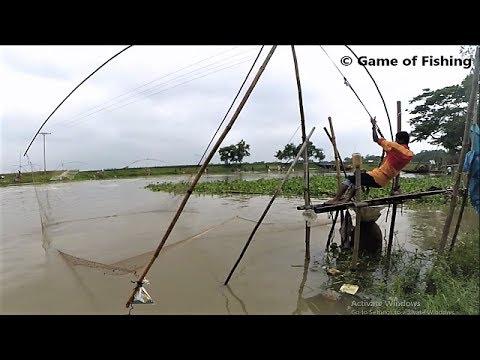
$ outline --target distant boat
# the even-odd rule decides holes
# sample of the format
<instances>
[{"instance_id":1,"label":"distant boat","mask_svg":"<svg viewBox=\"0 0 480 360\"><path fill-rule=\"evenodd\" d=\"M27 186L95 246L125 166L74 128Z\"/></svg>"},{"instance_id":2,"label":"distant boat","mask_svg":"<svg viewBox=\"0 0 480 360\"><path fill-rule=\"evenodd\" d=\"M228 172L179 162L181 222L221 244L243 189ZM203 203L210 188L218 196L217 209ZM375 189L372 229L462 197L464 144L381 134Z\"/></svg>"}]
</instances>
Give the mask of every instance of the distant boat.
<instances>
[{"instance_id":1,"label":"distant boat","mask_svg":"<svg viewBox=\"0 0 480 360\"><path fill-rule=\"evenodd\" d=\"M403 170L403 172L408 173L417 173L421 174L432 173L443 173L445 172L441 170L437 170L421 169L415 169L411 170Z\"/></svg>"},{"instance_id":2,"label":"distant boat","mask_svg":"<svg viewBox=\"0 0 480 360\"><path fill-rule=\"evenodd\" d=\"M336 169L336 165L335 164L325 163L314 163L318 166L323 169L331 170L335 170ZM343 171L343 170L347 171L352 169L352 166L350 165L345 165L347 166L340 166L340 170ZM345 167L345 170L344 168Z\"/></svg>"},{"instance_id":3,"label":"distant boat","mask_svg":"<svg viewBox=\"0 0 480 360\"><path fill-rule=\"evenodd\" d=\"M407 170L403 170L403 172L408 173L426 174L429 173L444 173L447 171L436 169L432 169L430 166L426 165L419 165L421 166L417 166L415 169Z\"/></svg>"}]
</instances>

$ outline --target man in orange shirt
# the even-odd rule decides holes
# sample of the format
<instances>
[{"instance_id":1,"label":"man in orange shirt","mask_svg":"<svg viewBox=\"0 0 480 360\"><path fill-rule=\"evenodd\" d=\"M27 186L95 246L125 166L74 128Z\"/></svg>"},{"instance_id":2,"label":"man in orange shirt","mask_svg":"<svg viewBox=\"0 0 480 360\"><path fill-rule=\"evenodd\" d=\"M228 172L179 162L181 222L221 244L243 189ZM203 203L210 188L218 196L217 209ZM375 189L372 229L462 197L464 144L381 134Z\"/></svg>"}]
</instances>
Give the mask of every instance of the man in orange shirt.
<instances>
[{"instance_id":1,"label":"man in orange shirt","mask_svg":"<svg viewBox=\"0 0 480 360\"><path fill-rule=\"evenodd\" d=\"M377 143L386 151L387 155L381 166L365 173L361 173L361 185L366 187L375 188L380 188L384 187L399 174L402 169L410 162L414 154L408 147L409 139L409 135L406 131L397 132L395 142L390 142L383 138L379 138L376 129L376 121L371 118L372 126L372 133L373 141ZM338 203L349 187L355 184L355 176L352 175L347 177L342 183L338 192L334 198L324 203L326 205L334 204ZM355 192L353 187L352 190L345 200L349 202Z\"/></svg>"}]
</instances>

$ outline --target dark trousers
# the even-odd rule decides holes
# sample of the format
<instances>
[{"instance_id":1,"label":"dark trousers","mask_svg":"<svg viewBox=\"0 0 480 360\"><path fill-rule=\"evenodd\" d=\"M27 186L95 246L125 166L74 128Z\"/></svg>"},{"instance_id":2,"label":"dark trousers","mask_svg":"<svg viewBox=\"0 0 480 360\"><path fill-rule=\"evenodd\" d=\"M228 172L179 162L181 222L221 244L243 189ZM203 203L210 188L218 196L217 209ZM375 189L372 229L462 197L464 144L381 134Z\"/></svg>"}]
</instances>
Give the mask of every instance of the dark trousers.
<instances>
[{"instance_id":1,"label":"dark trousers","mask_svg":"<svg viewBox=\"0 0 480 360\"><path fill-rule=\"evenodd\" d=\"M361 173L361 186L363 186L369 188L380 188L383 187L376 183L373 177L367 173ZM352 176L348 176L347 179L354 184L355 184L355 177L353 174Z\"/></svg>"}]
</instances>

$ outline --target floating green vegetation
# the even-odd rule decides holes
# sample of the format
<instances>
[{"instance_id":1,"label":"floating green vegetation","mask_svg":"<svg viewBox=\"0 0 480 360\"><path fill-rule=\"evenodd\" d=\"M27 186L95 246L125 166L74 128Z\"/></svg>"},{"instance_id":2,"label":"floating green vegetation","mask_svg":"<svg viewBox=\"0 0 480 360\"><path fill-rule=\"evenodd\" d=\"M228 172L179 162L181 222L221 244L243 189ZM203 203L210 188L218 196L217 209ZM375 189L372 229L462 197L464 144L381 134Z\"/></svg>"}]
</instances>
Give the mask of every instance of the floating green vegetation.
<instances>
[{"instance_id":1,"label":"floating green vegetation","mask_svg":"<svg viewBox=\"0 0 480 360\"><path fill-rule=\"evenodd\" d=\"M275 192L282 180L280 179L260 179L252 181L242 180L223 180L199 183L195 187L194 192L200 194L210 194L215 195L236 194L271 195ZM446 188L452 186L452 177L423 177L421 178L409 178L401 179L401 193L407 193L425 191L432 187L441 188ZM335 176L310 176L310 191L311 197L318 198L333 197L337 189L337 181ZM295 196L302 197L303 193L304 181L303 177L296 176L291 178L286 181L282 189L282 196ZM190 184L188 182L164 183L151 184L145 187L153 191L160 191L173 193L177 194L186 192ZM431 196L412 201L430 205L444 204L448 201L448 197L439 195L440 196ZM364 195L364 198L376 198L389 196L390 192L390 185L385 188L379 189L370 189L369 193Z\"/></svg>"}]
</instances>

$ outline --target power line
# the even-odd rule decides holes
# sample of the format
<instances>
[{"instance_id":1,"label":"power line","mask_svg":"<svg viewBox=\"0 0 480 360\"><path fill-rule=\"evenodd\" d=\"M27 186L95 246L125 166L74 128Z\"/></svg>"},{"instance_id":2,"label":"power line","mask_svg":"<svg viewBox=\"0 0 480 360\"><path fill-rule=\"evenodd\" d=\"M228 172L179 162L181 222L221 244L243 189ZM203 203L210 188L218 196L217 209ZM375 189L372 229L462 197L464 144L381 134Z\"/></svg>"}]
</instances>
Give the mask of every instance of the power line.
<instances>
[{"instance_id":1,"label":"power line","mask_svg":"<svg viewBox=\"0 0 480 360\"><path fill-rule=\"evenodd\" d=\"M238 46L237 46L221 52L215 55L213 55L196 62L177 70L150 81L146 83L128 91L122 94L108 100L100 104L90 108L86 110L75 115L73 116L76 117L82 115L94 109L106 104L111 101L117 99L145 86L176 73L181 71L212 58L216 57L220 55L238 48Z\"/></svg>"},{"instance_id":2,"label":"power line","mask_svg":"<svg viewBox=\"0 0 480 360\"><path fill-rule=\"evenodd\" d=\"M116 102L116 103L111 104L89 114L83 116L77 119L71 120L63 125L66 126L74 124L78 122L82 119L84 119L112 107L125 101L125 100L132 99L140 95L147 93L156 89L175 80L181 79L185 74L172 79L165 82L152 87L152 88L142 91L134 95ZM184 82L176 85L153 94L147 95L143 98L140 98L136 100L128 102L128 103L112 109L107 111L113 111L128 105L144 99L150 97L179 85L189 82L188 80ZM224 65L231 64L231 62L225 64L221 64L218 66L207 70L207 71L212 70ZM241 59L251 59L251 57L245 57ZM199 70L204 69L202 68L193 71L195 72ZM200 78L199 77L191 79L194 80ZM211 64L205 67L213 65ZM186 77L187 79L191 77Z\"/></svg>"},{"instance_id":3,"label":"power line","mask_svg":"<svg viewBox=\"0 0 480 360\"><path fill-rule=\"evenodd\" d=\"M72 118L61 121L55 125L69 125L76 122L81 119L86 118L94 114L104 110L110 108L127 100L132 99L138 96L149 92L155 89L172 82L177 79L184 77L189 74L192 74L207 68L231 58L237 57L245 53L252 51L254 49L251 49L235 54L188 72L156 85L144 90L134 93L129 96L112 103L88 114L89 110L82 112L83 116L76 115ZM202 60L188 66L165 75L160 78L153 80L134 89L124 94L111 99L105 102L90 109L91 110L97 108L123 96L132 93L136 90L140 88L164 78L168 77L173 74L177 73L187 68L211 58L220 55L218 54Z\"/></svg>"},{"instance_id":4,"label":"power line","mask_svg":"<svg viewBox=\"0 0 480 360\"><path fill-rule=\"evenodd\" d=\"M159 94L166 91L193 81L210 75L218 72L244 63L251 60L251 57L249 57L244 61L238 62L234 64L206 74L189 80L183 82L162 90L148 95L143 98L137 99L107 111L110 112L115 111L124 107ZM91 119L86 119L82 121L77 120L77 122L71 124L66 127L72 127L81 124ZM89 117L106 109L101 109L96 112L89 115ZM224 65L226 64L221 64Z\"/></svg>"},{"instance_id":5,"label":"power line","mask_svg":"<svg viewBox=\"0 0 480 360\"><path fill-rule=\"evenodd\" d=\"M225 120L233 107L234 104L241 92L245 84L260 56L262 51L263 51L264 45L262 45L252 65L247 74L231 104L225 115L214 134L211 139L197 165L198 166L200 165L209 148Z\"/></svg>"},{"instance_id":6,"label":"power line","mask_svg":"<svg viewBox=\"0 0 480 360\"><path fill-rule=\"evenodd\" d=\"M46 174L46 159L45 142L45 136L50 134L52 133L42 132L38 134L44 135L43 136L43 149L44 165L44 174Z\"/></svg>"}]
</instances>

